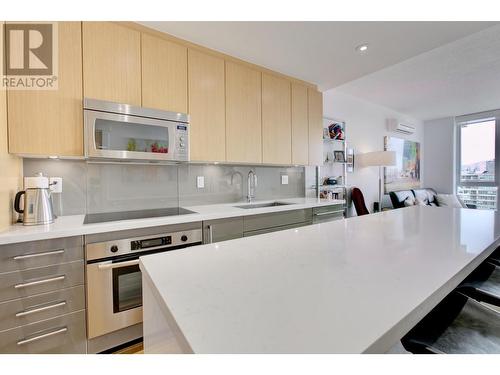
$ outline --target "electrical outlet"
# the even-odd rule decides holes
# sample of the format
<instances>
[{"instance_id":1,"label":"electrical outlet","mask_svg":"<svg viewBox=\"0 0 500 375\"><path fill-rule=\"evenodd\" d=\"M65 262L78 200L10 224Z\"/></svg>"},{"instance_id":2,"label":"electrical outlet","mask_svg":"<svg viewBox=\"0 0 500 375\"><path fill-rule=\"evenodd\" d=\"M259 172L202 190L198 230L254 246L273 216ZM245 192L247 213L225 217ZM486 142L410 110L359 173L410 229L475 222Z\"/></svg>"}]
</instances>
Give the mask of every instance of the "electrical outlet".
<instances>
[{"instance_id":1,"label":"electrical outlet","mask_svg":"<svg viewBox=\"0 0 500 375\"><path fill-rule=\"evenodd\" d=\"M282 175L281 178L281 184L283 185L287 185L288 183L288 175Z\"/></svg>"},{"instance_id":2,"label":"electrical outlet","mask_svg":"<svg viewBox=\"0 0 500 375\"><path fill-rule=\"evenodd\" d=\"M49 177L49 181L50 191L53 193L62 193L62 178L60 177Z\"/></svg>"},{"instance_id":3,"label":"electrical outlet","mask_svg":"<svg viewBox=\"0 0 500 375\"><path fill-rule=\"evenodd\" d=\"M199 189L204 188L204 176L197 176L197 188Z\"/></svg>"}]
</instances>

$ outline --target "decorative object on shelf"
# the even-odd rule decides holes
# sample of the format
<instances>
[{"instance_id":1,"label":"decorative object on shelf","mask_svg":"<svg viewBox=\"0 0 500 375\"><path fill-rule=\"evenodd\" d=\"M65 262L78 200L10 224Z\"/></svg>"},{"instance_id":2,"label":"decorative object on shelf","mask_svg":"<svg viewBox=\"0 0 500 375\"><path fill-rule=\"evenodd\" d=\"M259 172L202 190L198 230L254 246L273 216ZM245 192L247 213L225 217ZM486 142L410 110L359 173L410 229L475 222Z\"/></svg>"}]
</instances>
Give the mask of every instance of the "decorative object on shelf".
<instances>
[{"instance_id":1,"label":"decorative object on shelf","mask_svg":"<svg viewBox=\"0 0 500 375\"><path fill-rule=\"evenodd\" d=\"M335 120L330 118L324 117L323 120L323 137L327 139L342 141L346 140L345 139L345 122Z\"/></svg>"},{"instance_id":2,"label":"decorative object on shelf","mask_svg":"<svg viewBox=\"0 0 500 375\"><path fill-rule=\"evenodd\" d=\"M333 123L328 126L329 134L330 139L337 140L344 140L344 133L343 124L341 123Z\"/></svg>"},{"instance_id":3,"label":"decorative object on shelf","mask_svg":"<svg viewBox=\"0 0 500 375\"><path fill-rule=\"evenodd\" d=\"M337 179L333 177L328 177L323 181L323 185L337 185L338 183Z\"/></svg>"},{"instance_id":4,"label":"decorative object on shelf","mask_svg":"<svg viewBox=\"0 0 500 375\"><path fill-rule=\"evenodd\" d=\"M374 202L374 211L377 212L380 210L382 199L382 168L396 165L396 151L375 151L362 154L360 154L358 158L360 165L365 166L375 166L379 167L379 193L378 202Z\"/></svg>"},{"instance_id":5,"label":"decorative object on shelf","mask_svg":"<svg viewBox=\"0 0 500 375\"><path fill-rule=\"evenodd\" d=\"M416 189L420 187L420 143L399 138L386 136L384 139L384 149L387 151L393 151L395 154L395 160L396 162L392 168L385 168L384 177L384 190L385 194L395 191Z\"/></svg>"},{"instance_id":6,"label":"decorative object on shelf","mask_svg":"<svg viewBox=\"0 0 500 375\"><path fill-rule=\"evenodd\" d=\"M325 163L329 163L334 162L334 157L333 152L328 151L326 154Z\"/></svg>"},{"instance_id":7,"label":"decorative object on shelf","mask_svg":"<svg viewBox=\"0 0 500 375\"><path fill-rule=\"evenodd\" d=\"M334 152L334 162L341 163L345 163L345 154L343 150L337 150L335 151Z\"/></svg>"},{"instance_id":8,"label":"decorative object on shelf","mask_svg":"<svg viewBox=\"0 0 500 375\"><path fill-rule=\"evenodd\" d=\"M346 151L346 172L349 173L353 173L354 171L354 151L352 148L348 148Z\"/></svg>"}]
</instances>

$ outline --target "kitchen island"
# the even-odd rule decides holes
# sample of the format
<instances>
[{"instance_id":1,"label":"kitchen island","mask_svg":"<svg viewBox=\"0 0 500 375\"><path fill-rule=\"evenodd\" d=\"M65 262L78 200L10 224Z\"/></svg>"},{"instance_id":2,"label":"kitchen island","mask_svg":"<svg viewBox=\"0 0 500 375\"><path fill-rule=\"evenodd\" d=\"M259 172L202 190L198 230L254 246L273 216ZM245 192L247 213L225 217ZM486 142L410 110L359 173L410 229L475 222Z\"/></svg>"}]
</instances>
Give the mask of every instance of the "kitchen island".
<instances>
[{"instance_id":1,"label":"kitchen island","mask_svg":"<svg viewBox=\"0 0 500 375\"><path fill-rule=\"evenodd\" d=\"M499 242L499 215L494 211L489 211L416 206L305 227L142 257L140 264L143 277L144 343L145 353L384 353L391 347L450 292L495 249Z\"/></svg>"}]
</instances>

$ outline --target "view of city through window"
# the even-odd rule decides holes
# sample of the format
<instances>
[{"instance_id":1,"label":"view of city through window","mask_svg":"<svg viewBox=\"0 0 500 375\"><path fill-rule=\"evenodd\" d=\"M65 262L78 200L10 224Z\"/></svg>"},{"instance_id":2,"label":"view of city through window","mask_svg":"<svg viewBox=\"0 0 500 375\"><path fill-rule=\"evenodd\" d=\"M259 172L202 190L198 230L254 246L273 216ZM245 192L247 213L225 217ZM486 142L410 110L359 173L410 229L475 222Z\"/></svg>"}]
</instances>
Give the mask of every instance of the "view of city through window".
<instances>
[{"instance_id":1,"label":"view of city through window","mask_svg":"<svg viewBox=\"0 0 500 375\"><path fill-rule=\"evenodd\" d=\"M497 203L497 187L493 186L495 181L495 120L485 120L485 121L461 125L460 144L461 157L460 174L460 182L457 190L457 194L468 206L480 209L496 209Z\"/></svg>"}]
</instances>

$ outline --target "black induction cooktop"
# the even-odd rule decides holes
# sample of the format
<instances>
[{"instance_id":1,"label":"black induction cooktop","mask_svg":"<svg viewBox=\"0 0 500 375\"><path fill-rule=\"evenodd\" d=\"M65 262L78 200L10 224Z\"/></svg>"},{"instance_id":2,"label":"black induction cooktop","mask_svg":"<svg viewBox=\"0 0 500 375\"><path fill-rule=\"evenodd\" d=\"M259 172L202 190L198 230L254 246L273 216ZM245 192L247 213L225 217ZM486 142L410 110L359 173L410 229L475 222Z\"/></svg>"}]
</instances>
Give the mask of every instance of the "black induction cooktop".
<instances>
[{"instance_id":1,"label":"black induction cooktop","mask_svg":"<svg viewBox=\"0 0 500 375\"><path fill-rule=\"evenodd\" d=\"M185 209L181 207L169 207L171 208L166 208L130 211L114 212L100 213L88 214L86 215L83 223L86 224L98 223L114 221L127 220L161 217L191 214L196 212Z\"/></svg>"}]
</instances>

